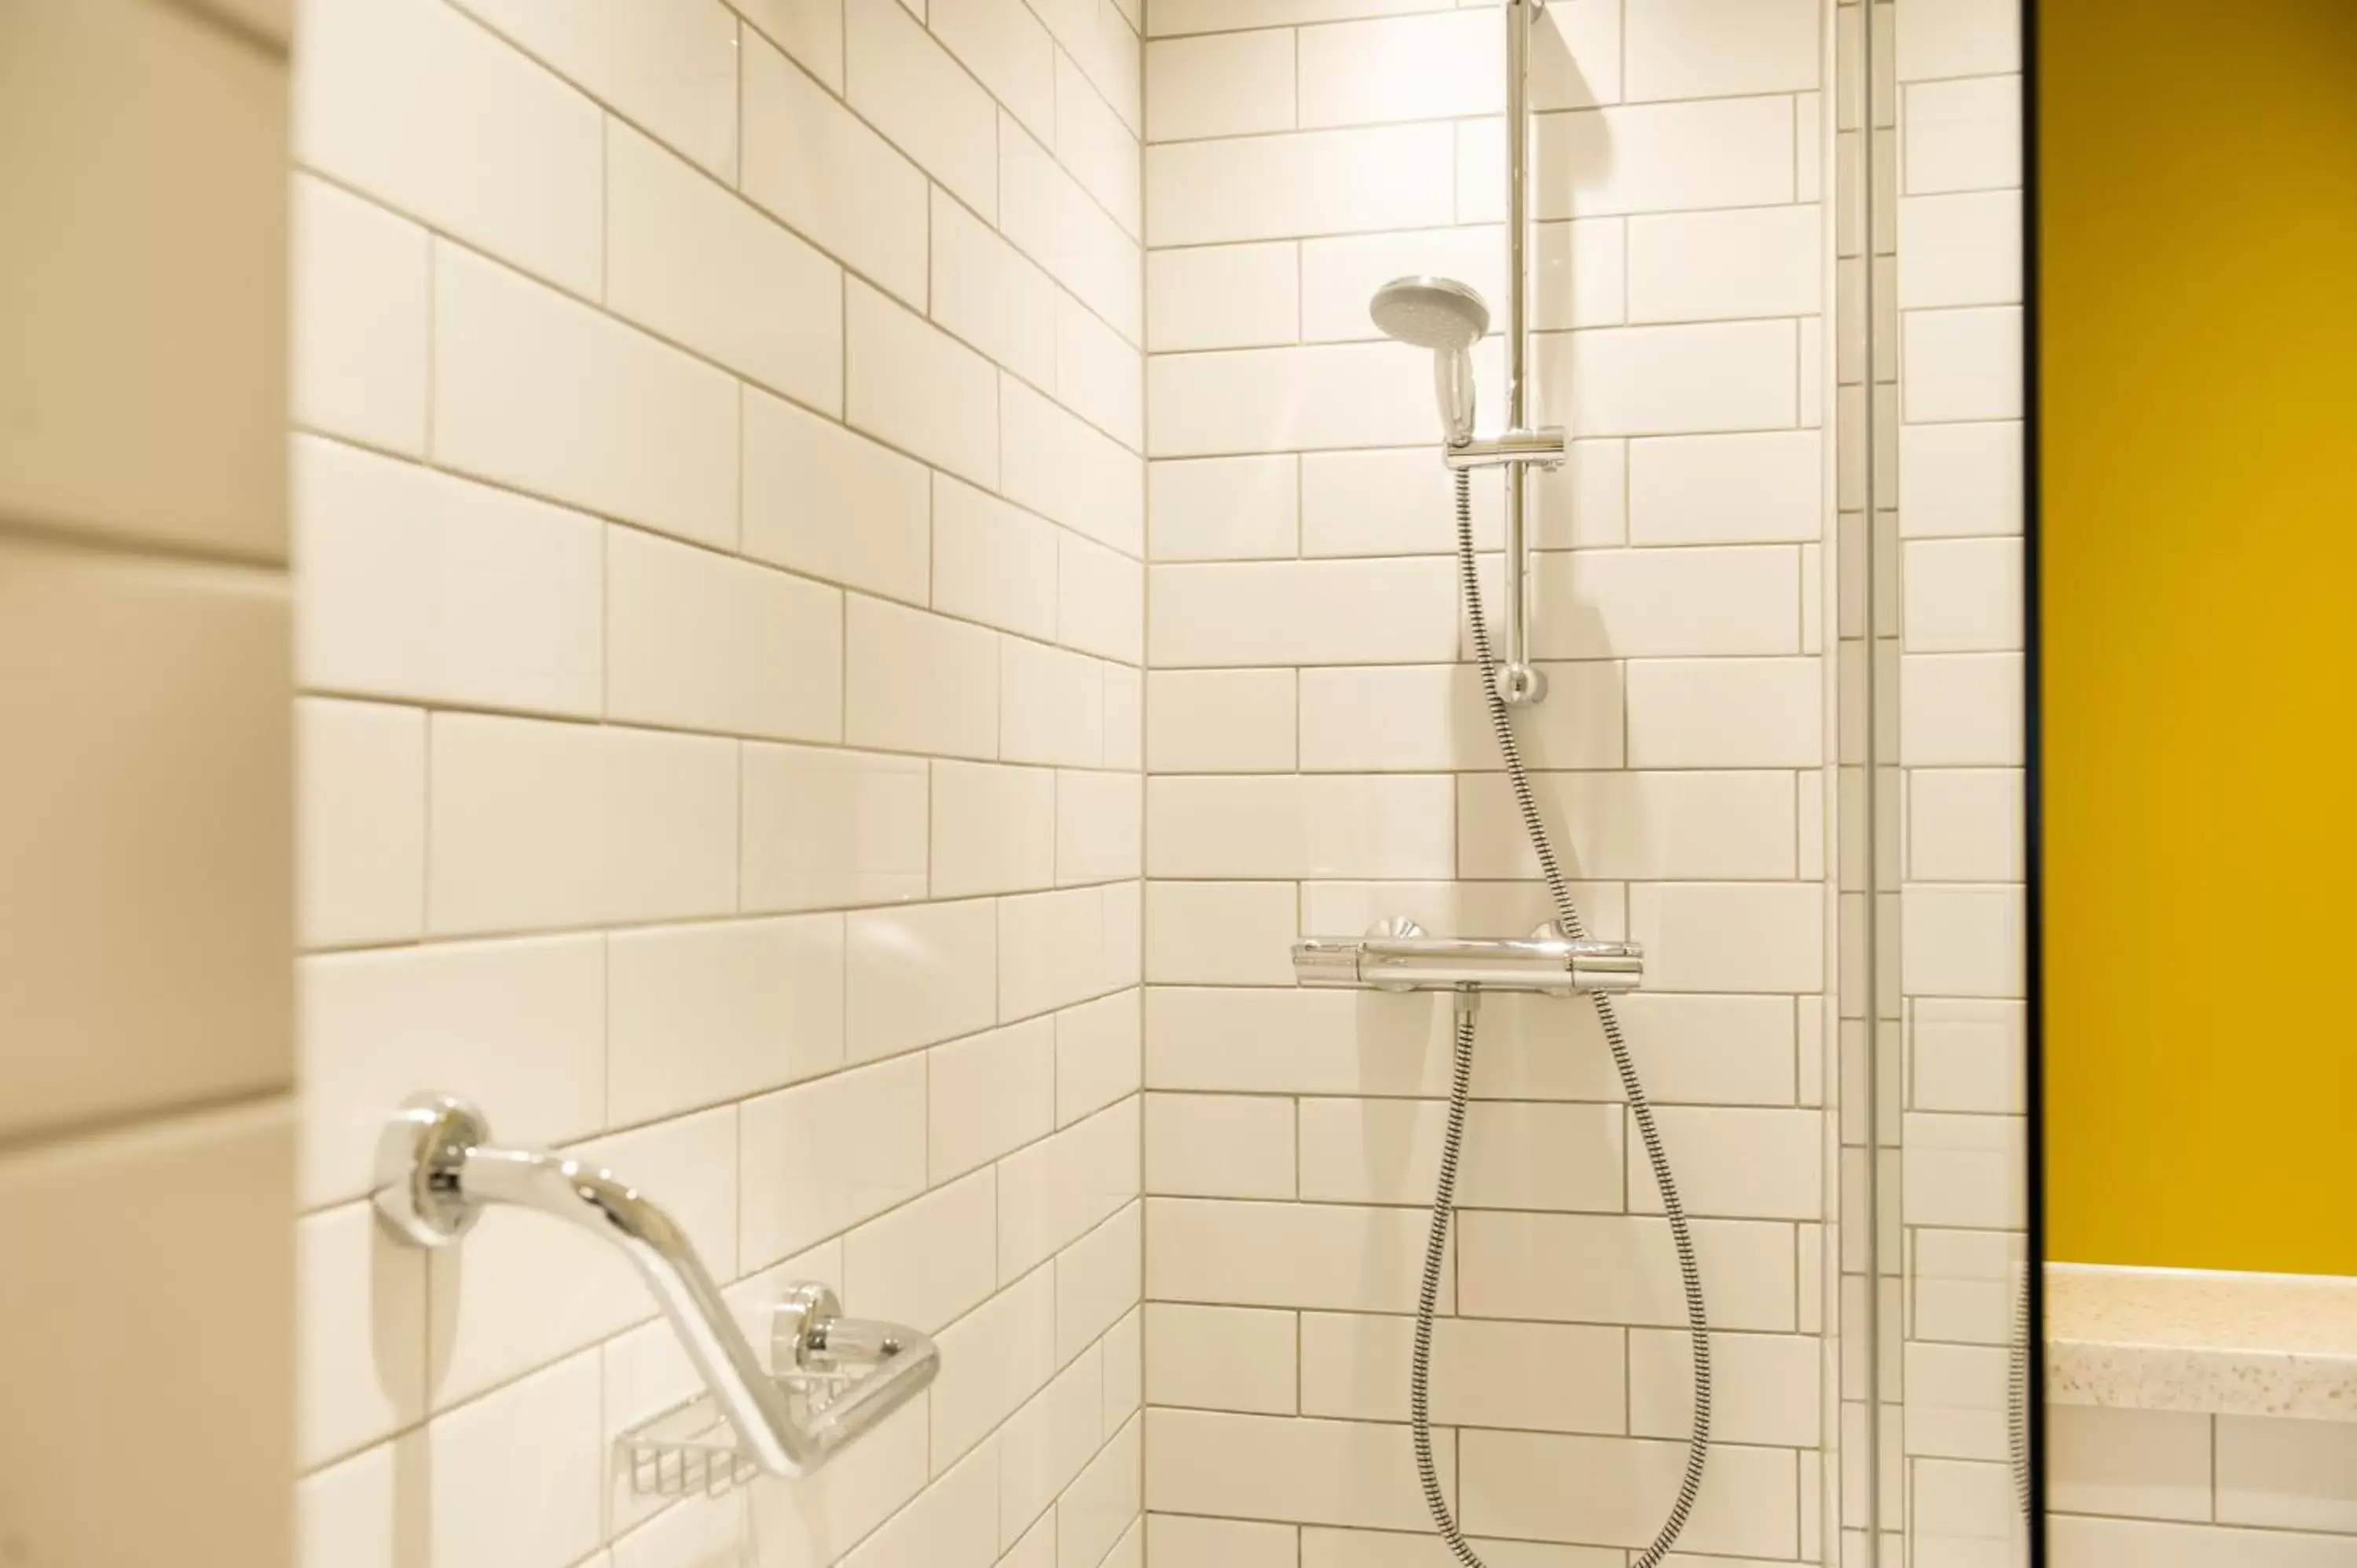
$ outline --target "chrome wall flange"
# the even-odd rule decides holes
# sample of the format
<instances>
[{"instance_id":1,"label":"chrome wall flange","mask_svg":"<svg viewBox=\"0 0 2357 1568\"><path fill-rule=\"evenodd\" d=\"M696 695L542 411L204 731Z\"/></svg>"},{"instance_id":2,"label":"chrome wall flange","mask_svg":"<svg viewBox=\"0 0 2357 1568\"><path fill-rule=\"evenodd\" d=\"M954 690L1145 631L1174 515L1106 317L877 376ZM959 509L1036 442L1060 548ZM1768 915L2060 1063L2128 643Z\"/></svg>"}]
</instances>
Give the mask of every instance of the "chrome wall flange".
<instances>
[{"instance_id":1,"label":"chrome wall flange","mask_svg":"<svg viewBox=\"0 0 2357 1568\"><path fill-rule=\"evenodd\" d=\"M833 1290L821 1282L802 1282L791 1286L773 1310L771 1323L771 1368L774 1375L783 1375L790 1370L810 1371L821 1366L827 1326L842 1316L840 1305Z\"/></svg>"},{"instance_id":2,"label":"chrome wall flange","mask_svg":"<svg viewBox=\"0 0 2357 1568\"><path fill-rule=\"evenodd\" d=\"M459 1097L437 1090L410 1096L387 1122L380 1136L374 1165L372 1201L380 1219L411 1245L430 1249L451 1245L463 1239L480 1215L481 1205L466 1197L462 1177L468 1150L490 1143L489 1122L476 1107Z\"/></svg>"},{"instance_id":3,"label":"chrome wall flange","mask_svg":"<svg viewBox=\"0 0 2357 1568\"><path fill-rule=\"evenodd\" d=\"M1535 665L1528 661L1502 664L1496 672L1497 693L1501 700L1512 706L1534 705L1544 701L1548 689L1547 676Z\"/></svg>"}]
</instances>

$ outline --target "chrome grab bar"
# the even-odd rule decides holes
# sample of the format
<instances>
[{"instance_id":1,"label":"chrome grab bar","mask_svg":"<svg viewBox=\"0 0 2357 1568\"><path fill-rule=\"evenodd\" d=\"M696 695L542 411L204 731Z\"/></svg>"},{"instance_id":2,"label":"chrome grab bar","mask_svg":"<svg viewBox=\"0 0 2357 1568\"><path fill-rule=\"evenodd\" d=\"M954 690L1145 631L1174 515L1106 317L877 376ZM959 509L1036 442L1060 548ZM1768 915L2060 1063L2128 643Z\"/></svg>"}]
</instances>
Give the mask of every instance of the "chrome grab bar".
<instances>
[{"instance_id":1,"label":"chrome grab bar","mask_svg":"<svg viewBox=\"0 0 2357 1568\"><path fill-rule=\"evenodd\" d=\"M1308 939L1292 949L1297 981L1305 987L1369 989L1391 992L1477 989L1568 995L1583 992L1623 992L1637 989L1642 979L1642 949L1637 942L1569 940L1551 922L1526 940L1430 937L1410 920L1387 921L1360 940Z\"/></svg>"},{"instance_id":2,"label":"chrome grab bar","mask_svg":"<svg viewBox=\"0 0 2357 1568\"><path fill-rule=\"evenodd\" d=\"M927 1336L901 1326L843 1318L831 1291L819 1284L792 1285L773 1316L773 1368L764 1369L683 1230L664 1210L611 1171L554 1153L493 1145L482 1113L456 1096L428 1091L405 1101L381 1137L372 1200L381 1223L406 1245L435 1249L458 1242L490 1203L530 1208L586 1229L618 1245L644 1281L705 1382L715 1412L733 1430L734 1444L716 1449L694 1401L623 1435L641 1490L675 1490L686 1466L703 1466L687 1489L704 1489L741 1478L746 1464L779 1477L802 1477L929 1384L938 1370L939 1351ZM657 1427L696 1435L676 1441L651 1434Z\"/></svg>"}]
</instances>

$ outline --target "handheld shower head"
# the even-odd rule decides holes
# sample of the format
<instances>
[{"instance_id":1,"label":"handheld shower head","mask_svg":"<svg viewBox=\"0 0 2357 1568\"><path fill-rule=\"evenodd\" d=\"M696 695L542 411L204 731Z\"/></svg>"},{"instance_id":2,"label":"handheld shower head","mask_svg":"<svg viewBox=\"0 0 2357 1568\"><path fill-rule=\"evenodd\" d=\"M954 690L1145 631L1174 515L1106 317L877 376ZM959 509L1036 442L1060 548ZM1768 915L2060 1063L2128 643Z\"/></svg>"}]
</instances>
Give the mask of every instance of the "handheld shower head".
<instances>
[{"instance_id":1,"label":"handheld shower head","mask_svg":"<svg viewBox=\"0 0 2357 1568\"><path fill-rule=\"evenodd\" d=\"M1439 276L1417 275L1395 279L1375 291L1369 312L1377 328L1396 340L1434 350L1436 392L1448 443L1455 446L1471 438L1475 421L1475 401L1470 349L1488 328L1490 312L1478 292L1463 283Z\"/></svg>"}]
</instances>

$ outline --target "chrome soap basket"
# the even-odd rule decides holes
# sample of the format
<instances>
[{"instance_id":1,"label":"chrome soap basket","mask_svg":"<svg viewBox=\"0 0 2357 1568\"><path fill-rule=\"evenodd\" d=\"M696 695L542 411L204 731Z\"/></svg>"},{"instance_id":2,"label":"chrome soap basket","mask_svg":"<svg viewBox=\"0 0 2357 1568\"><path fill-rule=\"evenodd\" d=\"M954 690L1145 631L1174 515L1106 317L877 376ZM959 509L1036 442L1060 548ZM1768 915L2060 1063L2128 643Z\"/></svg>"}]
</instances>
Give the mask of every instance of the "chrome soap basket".
<instances>
[{"instance_id":1,"label":"chrome soap basket","mask_svg":"<svg viewBox=\"0 0 2357 1568\"><path fill-rule=\"evenodd\" d=\"M528 1208L589 1230L621 1249L648 1286L705 1384L706 1392L628 1429L617 1439L636 1491L664 1495L721 1491L757 1474L803 1477L925 1388L939 1370L939 1351L928 1337L905 1326L843 1317L833 1291L814 1282L793 1284L772 1312L770 1362L763 1366L681 1227L662 1209L610 1171L553 1153L494 1145L481 1112L454 1095L428 1092L411 1097L391 1120L380 1142L373 1203L382 1224L408 1245L436 1249L460 1241L488 1203Z\"/></svg>"}]
</instances>

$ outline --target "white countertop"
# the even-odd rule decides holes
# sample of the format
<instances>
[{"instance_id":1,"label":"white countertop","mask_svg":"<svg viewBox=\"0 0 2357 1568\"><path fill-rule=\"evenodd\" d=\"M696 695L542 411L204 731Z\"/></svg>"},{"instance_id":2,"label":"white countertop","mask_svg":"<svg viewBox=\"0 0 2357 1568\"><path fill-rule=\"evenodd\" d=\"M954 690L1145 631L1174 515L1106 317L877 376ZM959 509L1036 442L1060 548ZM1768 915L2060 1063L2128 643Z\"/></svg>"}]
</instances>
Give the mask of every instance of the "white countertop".
<instances>
[{"instance_id":1,"label":"white countertop","mask_svg":"<svg viewBox=\"0 0 2357 1568\"><path fill-rule=\"evenodd\" d=\"M2046 1266L2047 1396L2051 1402L2357 1422L2357 1278L2057 1264Z\"/></svg>"}]
</instances>

